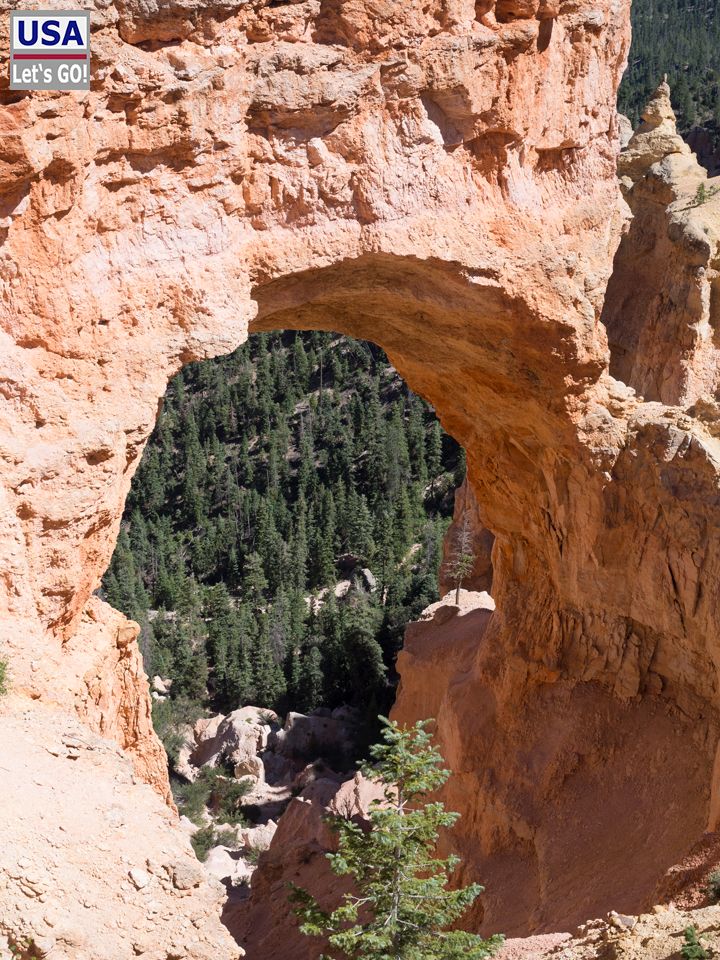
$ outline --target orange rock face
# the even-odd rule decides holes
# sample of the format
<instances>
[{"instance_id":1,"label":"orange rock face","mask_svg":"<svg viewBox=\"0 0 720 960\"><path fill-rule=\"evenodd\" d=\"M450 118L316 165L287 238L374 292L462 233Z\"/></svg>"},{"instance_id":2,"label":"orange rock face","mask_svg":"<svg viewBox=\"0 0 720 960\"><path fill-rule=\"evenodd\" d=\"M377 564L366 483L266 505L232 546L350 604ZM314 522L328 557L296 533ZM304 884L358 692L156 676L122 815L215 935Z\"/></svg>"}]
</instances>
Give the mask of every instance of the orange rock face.
<instances>
[{"instance_id":1,"label":"orange rock face","mask_svg":"<svg viewBox=\"0 0 720 960\"><path fill-rule=\"evenodd\" d=\"M708 181L706 173L677 132L668 86L663 82L647 107L640 127L620 157L619 170L623 192L633 213L632 223L618 250L602 316L607 329L611 348L610 373L635 388L645 399L686 406L701 398L712 398L718 390L720 320L719 223L720 205L717 188Z\"/></svg>"},{"instance_id":2,"label":"orange rock face","mask_svg":"<svg viewBox=\"0 0 720 960\"><path fill-rule=\"evenodd\" d=\"M231 351L253 330L316 327L344 332L380 342L411 386L434 404L445 426L466 448L478 522L492 532L492 616L463 615L457 655L451 619L436 638L409 636L397 716L437 715L440 740L453 769L447 797L464 815L456 837L470 874L487 880L486 922L511 932L569 923L609 901L626 910L719 814L714 762L717 739L718 442L715 437L714 354L676 361L701 373L702 388L639 399L633 374L616 381L600 310L627 209L617 188L615 92L628 48L628 3L530 0L409 0L401 4L344 0L239 4L208 0L151 4L129 1L93 9L93 89L83 94L1 93L0 245L0 655L8 658L15 692L69 709L134 752L137 772L167 793L131 627L92 598L112 551L126 494L169 377L185 362ZM448 651L439 685L434 642Z\"/></svg>"},{"instance_id":3,"label":"orange rock face","mask_svg":"<svg viewBox=\"0 0 720 960\"><path fill-rule=\"evenodd\" d=\"M684 715L663 691L651 672L646 673L642 693L619 692L619 683L637 683L637 667L618 665L616 689L610 693L605 682L578 679L558 660L530 658L505 646L496 626L500 609L490 614L481 594L463 594L460 613L446 621L436 614L409 627L399 664L402 680L394 716L401 721L424 714L437 717L437 735L453 775L442 793L448 807L463 814L445 846L463 856L462 880L479 879L488 887L468 919L470 925L515 936L573 929L585 919L602 915L612 908L633 913L652 903L657 878L687 851L689 837L701 836L707 823L715 727L703 717Z\"/></svg>"},{"instance_id":4,"label":"orange rock face","mask_svg":"<svg viewBox=\"0 0 720 960\"><path fill-rule=\"evenodd\" d=\"M414 387L429 397L479 468L493 445L492 433L550 447L575 446L584 393L604 370L606 344L597 315L620 224L614 175L614 93L627 46L627 23L605 6L575 5L570 12L439 2L403 4L401 10L344 2L330 4L164 5L162 10L129 3L93 11L94 89L87 94L4 93L3 245L0 254L3 407L1 417L2 535L0 611L17 686L64 700L77 630L113 548L124 499L167 381L183 362L232 350L253 329L299 325L340 329L382 342ZM68 665L47 675L28 666L49 654ZM521 523L524 507L505 502L499 511ZM99 639L94 654L102 663L106 650Z\"/></svg>"}]
</instances>

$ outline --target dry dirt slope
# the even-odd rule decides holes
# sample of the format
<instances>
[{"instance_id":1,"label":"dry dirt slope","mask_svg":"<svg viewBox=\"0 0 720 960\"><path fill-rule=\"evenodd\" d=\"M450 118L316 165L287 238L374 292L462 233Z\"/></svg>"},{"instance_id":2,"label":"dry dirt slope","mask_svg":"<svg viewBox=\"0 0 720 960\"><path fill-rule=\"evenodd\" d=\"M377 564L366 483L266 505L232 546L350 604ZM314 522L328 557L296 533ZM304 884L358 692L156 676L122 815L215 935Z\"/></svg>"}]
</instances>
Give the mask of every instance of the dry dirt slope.
<instances>
[{"instance_id":1,"label":"dry dirt slope","mask_svg":"<svg viewBox=\"0 0 720 960\"><path fill-rule=\"evenodd\" d=\"M39 955L58 960L123 960L140 957L152 960L228 960L241 954L217 919L225 888L208 877L195 858L187 838L178 828L175 816L152 788L136 781L128 759L116 745L91 733L85 725L64 713L15 695L0 702L3 735L0 764L0 957L8 957L7 934L15 944L35 943Z\"/></svg>"}]
</instances>

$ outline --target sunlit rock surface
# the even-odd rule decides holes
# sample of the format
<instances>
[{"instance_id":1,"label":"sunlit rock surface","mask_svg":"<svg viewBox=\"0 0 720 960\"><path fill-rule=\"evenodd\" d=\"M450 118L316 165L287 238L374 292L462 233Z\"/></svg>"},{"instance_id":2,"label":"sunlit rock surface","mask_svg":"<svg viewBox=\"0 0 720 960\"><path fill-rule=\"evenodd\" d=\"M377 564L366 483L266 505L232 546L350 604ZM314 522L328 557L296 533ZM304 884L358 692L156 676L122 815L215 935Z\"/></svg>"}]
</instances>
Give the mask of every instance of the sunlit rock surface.
<instances>
[{"instance_id":1,"label":"sunlit rock surface","mask_svg":"<svg viewBox=\"0 0 720 960\"><path fill-rule=\"evenodd\" d=\"M669 270L656 269L653 241L639 251L601 319L605 288L629 210L618 189L615 95L628 44L628 2L417 0L394 4L341 1L127 3L92 8L94 88L86 94L2 92L0 198L0 654L9 660L15 696L0 716L0 738L29 710L41 736L46 708L77 719L128 749L138 775L167 798L162 752L149 724L149 697L131 626L92 597L114 547L123 503L169 377L185 362L230 351L253 330L320 327L375 340L467 451L475 523L492 534L492 613L482 606L410 628L396 716L437 715L439 740L452 769L446 799L464 815L453 841L465 858L465 878L479 876L489 887L473 920L510 933L559 929L604 909L638 910L658 879L718 817L717 742L719 447L715 397L713 200L699 206L679 226L663 209L683 199L673 177L682 163L691 205L696 192L690 157L679 149L623 183L639 237L644 193L659 191L650 237L684 251ZM653 332L624 300L647 277L677 306L667 313L672 330L691 330L689 346L663 325ZM107 949L119 960L130 955L119 902L103 895L97 908L121 923ZM21 932L27 914L26 893L10 888L0 924ZM130 785L120 799L130 830L136 813ZM11 819L3 844L28 843ZM233 955L215 919L218 958ZM60 814L45 817L44 830L56 840ZM156 828L171 846L177 833L170 820ZM58 811L73 798L58 785Z\"/></svg>"}]
</instances>

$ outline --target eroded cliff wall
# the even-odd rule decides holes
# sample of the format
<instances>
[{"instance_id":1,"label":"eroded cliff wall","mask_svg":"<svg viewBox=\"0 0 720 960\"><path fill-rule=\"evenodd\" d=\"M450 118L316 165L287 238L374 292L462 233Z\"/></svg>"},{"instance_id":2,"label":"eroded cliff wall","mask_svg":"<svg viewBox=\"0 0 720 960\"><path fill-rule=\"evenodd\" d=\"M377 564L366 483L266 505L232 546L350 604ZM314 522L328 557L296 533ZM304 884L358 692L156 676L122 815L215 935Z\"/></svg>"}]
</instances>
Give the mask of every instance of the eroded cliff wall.
<instances>
[{"instance_id":1,"label":"eroded cliff wall","mask_svg":"<svg viewBox=\"0 0 720 960\"><path fill-rule=\"evenodd\" d=\"M694 411L639 400L631 386L611 378L602 300L627 211L617 188L615 94L628 44L628 3L614 0L413 0L400 4L346 0L143 3L92 6L94 81L88 94L2 93L0 300L0 654L9 658L17 705L39 699L79 717L134 752L138 773L166 792L131 628L91 597L111 554L126 494L169 376L187 361L230 351L253 330L289 327L334 329L380 342L411 386L434 404L445 426L466 448L477 515L494 536L492 575L497 609L470 648L469 667L430 691L411 637L397 715L436 714L442 744L455 771L448 797L464 815L461 842L471 872L489 882L485 921L511 931L563 923L623 888L631 900L644 894L639 873L620 872L631 848L644 872L662 865L713 818L712 772L717 738L718 442ZM606 854L609 829L626 835Z\"/></svg>"}]
</instances>

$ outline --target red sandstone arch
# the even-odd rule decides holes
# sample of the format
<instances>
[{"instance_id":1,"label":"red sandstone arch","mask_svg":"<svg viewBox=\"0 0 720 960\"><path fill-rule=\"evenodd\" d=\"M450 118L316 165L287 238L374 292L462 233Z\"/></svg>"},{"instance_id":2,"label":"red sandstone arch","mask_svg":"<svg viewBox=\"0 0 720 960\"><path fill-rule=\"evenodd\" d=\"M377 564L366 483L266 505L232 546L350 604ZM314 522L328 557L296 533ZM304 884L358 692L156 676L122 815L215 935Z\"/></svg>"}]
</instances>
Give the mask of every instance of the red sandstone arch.
<instances>
[{"instance_id":1,"label":"red sandstone arch","mask_svg":"<svg viewBox=\"0 0 720 960\"><path fill-rule=\"evenodd\" d=\"M705 427L676 408L645 404L610 375L600 308L624 216L615 182L615 93L627 48L628 16L609 2L480 4L465 0L408 1L390 12L349 0L280 4L168 4L153 12L133 1L94 11L94 89L86 95L5 95L0 117L5 149L0 164L0 653L11 658L17 692L70 708L131 751L141 774L165 791L164 761L150 727L148 701L131 627L91 596L112 552L124 500L168 378L183 362L230 351L253 329L325 326L381 343L413 388L429 398L468 453L470 477L483 519L493 533L497 613L482 635L471 617L456 656L444 657L447 685L424 686L424 671L439 669L431 643L414 634L404 658L400 713L434 712L455 775L447 794L464 815L459 841L469 863L488 882L487 923L510 932L563 926L610 906L634 910L650 892L656 875L681 855L718 812L712 772L717 738L717 449Z\"/></svg>"},{"instance_id":2,"label":"red sandstone arch","mask_svg":"<svg viewBox=\"0 0 720 960\"><path fill-rule=\"evenodd\" d=\"M614 452L610 445L619 411L632 399L622 384L612 385L590 362L577 377L577 396L563 376L578 361L566 339L567 326L536 315L504 292L469 279L453 265L374 255L282 278L254 290L259 312L250 330L329 328L380 342L411 387L432 401L447 429L466 447L470 478L483 520L495 536L493 593L498 607L491 618L481 609L442 626L422 622L410 628L399 663L402 680L394 715L403 721L434 715L453 777L445 793L450 804L464 813L453 839L466 862L465 876L488 884L476 917L488 931L501 929L512 935L568 929L614 905L631 913L647 904L664 869L682 858L708 824L717 734L716 717L701 708L700 675L686 688L688 658L702 660L703 626L696 622L698 651L679 654L680 610L672 572L683 551L671 517L696 508L693 489L660 507L673 465L674 427L667 423L644 426L642 410ZM682 468L709 469L708 452L696 447ZM658 444L659 461L652 464L642 450L646 428ZM439 346L422 334L441 326L450 336ZM639 487L626 481L638 469ZM286 928L277 926L278 950ZM273 949L272 933L261 950ZM588 444L583 426L597 438Z\"/></svg>"}]
</instances>

